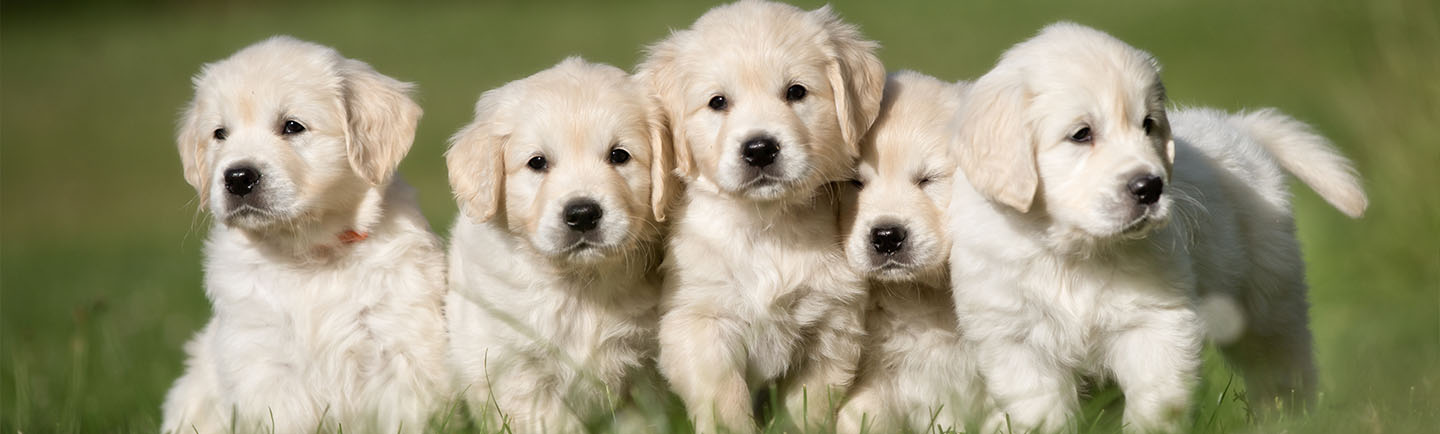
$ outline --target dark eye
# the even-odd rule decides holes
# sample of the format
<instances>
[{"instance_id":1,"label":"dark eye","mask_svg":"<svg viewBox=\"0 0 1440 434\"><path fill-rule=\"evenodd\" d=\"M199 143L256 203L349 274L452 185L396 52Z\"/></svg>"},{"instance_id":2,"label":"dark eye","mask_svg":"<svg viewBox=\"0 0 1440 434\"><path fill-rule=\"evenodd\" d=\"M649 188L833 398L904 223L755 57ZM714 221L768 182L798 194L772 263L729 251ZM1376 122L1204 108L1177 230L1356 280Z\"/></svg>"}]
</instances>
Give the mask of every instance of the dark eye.
<instances>
[{"instance_id":1,"label":"dark eye","mask_svg":"<svg viewBox=\"0 0 1440 434\"><path fill-rule=\"evenodd\" d=\"M789 87L786 92L786 97L787 101L793 102L802 100L807 94L807 90L803 85L796 84Z\"/></svg>"},{"instance_id":2,"label":"dark eye","mask_svg":"<svg viewBox=\"0 0 1440 434\"><path fill-rule=\"evenodd\" d=\"M859 189L863 189L864 187L864 182L858 179L853 179L849 180L849 182L852 186L858 190Z\"/></svg>"},{"instance_id":3,"label":"dark eye","mask_svg":"<svg viewBox=\"0 0 1440 434\"><path fill-rule=\"evenodd\" d=\"M296 121L292 120L287 120L284 124L282 130L282 134L287 135L291 135L300 133L305 131L306 129L303 125Z\"/></svg>"},{"instance_id":4,"label":"dark eye","mask_svg":"<svg viewBox=\"0 0 1440 434\"><path fill-rule=\"evenodd\" d=\"M1083 127L1077 131L1070 136L1069 140L1073 142L1082 144L1089 143L1093 138L1091 130L1089 127Z\"/></svg>"},{"instance_id":5,"label":"dark eye","mask_svg":"<svg viewBox=\"0 0 1440 434\"><path fill-rule=\"evenodd\" d=\"M543 156L538 155L533 157L527 161L527 166L531 169L538 172L544 172L548 167L548 163L547 159Z\"/></svg>"},{"instance_id":6,"label":"dark eye","mask_svg":"<svg viewBox=\"0 0 1440 434\"><path fill-rule=\"evenodd\" d=\"M224 128L217 128L213 133L213 137L217 140L221 141L225 140L228 135L228 131Z\"/></svg>"},{"instance_id":7,"label":"dark eye","mask_svg":"<svg viewBox=\"0 0 1440 434\"><path fill-rule=\"evenodd\" d=\"M933 178L929 176L925 176L916 179L916 185L922 187L927 185L933 181Z\"/></svg>"},{"instance_id":8,"label":"dark eye","mask_svg":"<svg viewBox=\"0 0 1440 434\"><path fill-rule=\"evenodd\" d=\"M1155 125L1155 120L1151 117L1146 117L1142 123L1142 127L1144 131L1147 136L1151 134L1153 129Z\"/></svg>"},{"instance_id":9,"label":"dark eye","mask_svg":"<svg viewBox=\"0 0 1440 434\"><path fill-rule=\"evenodd\" d=\"M616 148L611 151L609 155L609 162L614 165L619 165L624 164L630 160L631 156L629 152L620 148Z\"/></svg>"},{"instance_id":10,"label":"dark eye","mask_svg":"<svg viewBox=\"0 0 1440 434\"><path fill-rule=\"evenodd\" d=\"M726 98L722 95L716 95L709 100L708 106L713 110L717 111L721 111L725 110L728 106L728 102Z\"/></svg>"}]
</instances>

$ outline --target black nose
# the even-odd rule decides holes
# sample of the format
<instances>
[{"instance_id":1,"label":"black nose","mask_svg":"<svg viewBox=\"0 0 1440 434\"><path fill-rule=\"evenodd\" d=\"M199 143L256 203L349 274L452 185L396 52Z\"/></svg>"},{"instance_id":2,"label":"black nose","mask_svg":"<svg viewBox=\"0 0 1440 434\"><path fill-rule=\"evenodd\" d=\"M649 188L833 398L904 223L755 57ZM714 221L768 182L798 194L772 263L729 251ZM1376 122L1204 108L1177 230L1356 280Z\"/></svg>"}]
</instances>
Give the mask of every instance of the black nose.
<instances>
[{"instance_id":1,"label":"black nose","mask_svg":"<svg viewBox=\"0 0 1440 434\"><path fill-rule=\"evenodd\" d=\"M742 144L742 156L747 164L754 167L764 167L773 163L778 155L780 151L779 145L773 137L763 135L751 138Z\"/></svg>"},{"instance_id":2,"label":"black nose","mask_svg":"<svg viewBox=\"0 0 1440 434\"><path fill-rule=\"evenodd\" d=\"M252 167L244 166L227 169L224 174L224 183L227 191L231 194L242 197L252 192L254 188L258 183L260 179L260 173Z\"/></svg>"},{"instance_id":3,"label":"black nose","mask_svg":"<svg viewBox=\"0 0 1440 434\"><path fill-rule=\"evenodd\" d=\"M1128 184L1128 189L1139 203L1146 205L1152 204L1158 201L1163 191L1163 180L1157 176L1145 174L1132 178Z\"/></svg>"},{"instance_id":4,"label":"black nose","mask_svg":"<svg viewBox=\"0 0 1440 434\"><path fill-rule=\"evenodd\" d=\"M871 243L876 252L885 255L890 255L903 249L905 241L907 237L907 232L903 227L894 225L872 227L871 234Z\"/></svg>"},{"instance_id":5,"label":"black nose","mask_svg":"<svg viewBox=\"0 0 1440 434\"><path fill-rule=\"evenodd\" d=\"M593 200L587 199L577 199L569 202L563 209L563 214L566 225L573 231L582 232L590 231L597 227L603 213L599 204Z\"/></svg>"}]
</instances>

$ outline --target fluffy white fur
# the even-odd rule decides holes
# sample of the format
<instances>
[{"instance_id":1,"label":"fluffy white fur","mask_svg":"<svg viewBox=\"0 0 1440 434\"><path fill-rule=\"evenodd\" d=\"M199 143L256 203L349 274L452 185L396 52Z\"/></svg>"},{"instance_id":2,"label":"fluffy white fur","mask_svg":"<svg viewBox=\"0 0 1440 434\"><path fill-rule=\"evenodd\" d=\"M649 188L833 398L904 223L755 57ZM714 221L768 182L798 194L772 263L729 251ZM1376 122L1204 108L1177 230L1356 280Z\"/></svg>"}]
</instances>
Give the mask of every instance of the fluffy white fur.
<instances>
[{"instance_id":1,"label":"fluffy white fur","mask_svg":"<svg viewBox=\"0 0 1440 434\"><path fill-rule=\"evenodd\" d=\"M956 165L950 155L951 124L969 83L951 84L912 71L892 73L887 83L879 117L861 145L860 158L853 187L843 196L841 223L845 233L845 249L850 265L866 275L869 289L865 346L854 387L840 411L839 433L930 432L933 428L964 430L968 422L985 415L986 398L975 361L975 353L961 336L951 296L948 261L951 245L945 215Z\"/></svg>"},{"instance_id":2,"label":"fluffy white fur","mask_svg":"<svg viewBox=\"0 0 1440 434\"><path fill-rule=\"evenodd\" d=\"M626 399L629 386L649 369L655 349L658 295L659 231L656 220L662 216L667 170L663 164L666 142L659 135L659 121L642 86L618 68L570 58L549 69L485 93L477 103L475 120L454 136L447 157L451 182L465 216L456 222L451 248L450 278L452 293L447 297L452 359L470 411L494 430L505 424L518 433L582 432L586 423L607 415ZM567 225L566 204L591 199L602 211L595 228L580 232ZM540 171L530 165L537 157L545 163ZM618 152L629 156L621 162L613 158Z\"/></svg>"},{"instance_id":3,"label":"fluffy white fur","mask_svg":"<svg viewBox=\"0 0 1440 434\"><path fill-rule=\"evenodd\" d=\"M442 302L445 287L443 253L416 204L411 189L390 176L410 146L422 110L409 98L410 85L379 74L363 62L345 58L331 48L278 36L253 45L220 62L207 65L195 80L196 95L181 121L178 143L186 177L217 222L205 246L206 292L213 304L213 318L186 347L191 359L164 402L163 432L297 432L330 431L390 433L422 431L432 413L442 407L449 393ZM251 192L239 196L226 188L225 173L238 167L251 167L261 175Z\"/></svg>"},{"instance_id":4,"label":"fluffy white fur","mask_svg":"<svg viewBox=\"0 0 1440 434\"><path fill-rule=\"evenodd\" d=\"M699 430L755 431L751 394L772 381L779 381L781 403L794 422L817 426L830 423L840 394L850 385L860 350L864 293L860 277L846 266L840 246L833 189L827 186L850 175L858 143L877 115L884 82L883 67L873 53L876 44L863 39L856 28L839 20L827 7L808 12L785 4L746 0L711 9L691 26L652 46L639 71L663 109L675 148L677 172L687 181L685 196L678 205L665 259L659 365ZM779 148L773 164L759 168L746 165L741 148L755 138L773 139Z\"/></svg>"},{"instance_id":5,"label":"fluffy white fur","mask_svg":"<svg viewBox=\"0 0 1440 434\"><path fill-rule=\"evenodd\" d=\"M1212 329L1234 329L1233 341L1220 342L1227 357L1245 374L1251 404L1266 408L1296 397L1286 406L1297 408L1314 395L1315 378L1307 319L1306 287L1282 167L1292 171L1349 216L1360 216L1367 203L1350 164L1301 123L1270 110L1231 115L1211 110L1180 110L1167 120L1158 69L1150 56L1101 32L1063 22L1008 50L995 68L977 81L960 113L956 150L967 183L957 181L950 207L954 295L962 331L977 349L986 387L1016 430L1058 431L1067 425L1077 407L1077 378L1083 376L1115 380L1126 395L1125 421L1127 431L1174 431L1186 417L1199 363L1204 328L1196 306L1230 306L1231 318L1206 317ZM1139 175L1153 175L1164 181L1163 195L1146 205L1126 189Z\"/></svg>"}]
</instances>

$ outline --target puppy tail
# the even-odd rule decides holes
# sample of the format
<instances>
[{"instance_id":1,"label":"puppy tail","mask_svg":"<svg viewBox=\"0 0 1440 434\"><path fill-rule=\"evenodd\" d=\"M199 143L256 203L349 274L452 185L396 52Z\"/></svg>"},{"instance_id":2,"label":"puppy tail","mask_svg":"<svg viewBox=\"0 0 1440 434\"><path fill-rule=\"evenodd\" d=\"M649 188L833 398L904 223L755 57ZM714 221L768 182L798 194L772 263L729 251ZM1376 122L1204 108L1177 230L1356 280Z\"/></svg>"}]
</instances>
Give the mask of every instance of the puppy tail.
<instances>
[{"instance_id":1,"label":"puppy tail","mask_svg":"<svg viewBox=\"0 0 1440 434\"><path fill-rule=\"evenodd\" d=\"M1255 111L1239 113L1231 117L1231 122L1237 125L1264 147L1283 168L1309 186L1334 207L1352 218L1362 217L1368 205L1368 200L1352 162L1339 153L1328 140L1315 132L1307 125L1272 108L1267 108Z\"/></svg>"}]
</instances>

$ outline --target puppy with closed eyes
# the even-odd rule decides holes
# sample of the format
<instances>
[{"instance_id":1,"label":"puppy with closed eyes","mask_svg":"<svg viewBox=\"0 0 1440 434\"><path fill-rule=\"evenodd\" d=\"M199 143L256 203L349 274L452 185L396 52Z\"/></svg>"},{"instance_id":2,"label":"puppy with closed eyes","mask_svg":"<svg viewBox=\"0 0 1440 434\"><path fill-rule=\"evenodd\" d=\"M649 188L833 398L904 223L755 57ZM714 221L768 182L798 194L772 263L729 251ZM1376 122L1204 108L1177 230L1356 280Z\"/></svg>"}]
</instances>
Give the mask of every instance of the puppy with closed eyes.
<instances>
[{"instance_id":1,"label":"puppy with closed eyes","mask_svg":"<svg viewBox=\"0 0 1440 434\"><path fill-rule=\"evenodd\" d=\"M453 231L450 271L451 293L447 298L452 357L469 409L489 427L523 433L576 432L610 412L654 355L658 294L659 229L668 174L658 120L643 88L620 69L571 57L551 68L485 93L477 103L475 120L453 137L447 156L450 180L463 212Z\"/></svg>"},{"instance_id":2,"label":"puppy with closed eyes","mask_svg":"<svg viewBox=\"0 0 1440 434\"><path fill-rule=\"evenodd\" d=\"M1258 407L1302 408L1314 396L1315 376L1307 316L1306 285L1284 173L1289 170L1348 216L1359 217L1366 207L1365 195L1349 162L1301 123L1272 110L1235 114L1185 108L1169 115L1157 65L1149 55L1097 30L1061 22L1007 51L996 66L976 82L959 117L956 156L969 184L956 183L951 209L953 287L961 328L977 349L986 386L1015 430L1057 431L1068 425L1077 407L1077 375L1115 380L1125 395L1124 421L1128 432L1175 431L1186 418L1206 330L1246 379L1249 402Z\"/></svg>"},{"instance_id":3,"label":"puppy with closed eyes","mask_svg":"<svg viewBox=\"0 0 1440 434\"><path fill-rule=\"evenodd\" d=\"M181 120L178 143L186 180L197 189L201 203L217 220L205 244L205 285L214 316L187 346L187 369L169 392L164 404L162 432L407 432L421 432L449 394L442 301L445 290L443 250L417 206L412 190L392 174L409 148L422 110L409 97L411 86L382 75L363 62L345 58L329 47L279 36L247 47L225 60L207 65L194 80L195 95Z\"/></svg>"},{"instance_id":4,"label":"puppy with closed eyes","mask_svg":"<svg viewBox=\"0 0 1440 434\"><path fill-rule=\"evenodd\" d=\"M866 275L869 292L864 353L853 389L840 411L839 433L926 432L949 429L964 430L968 422L982 416L986 397L976 368L974 351L963 341L956 319L949 278L950 239L946 216L956 164L950 155L953 119L969 83L947 83L916 72L902 71L889 75L878 118L861 145L860 158L852 188L843 196L841 221L845 234L845 252L851 266Z\"/></svg>"},{"instance_id":5,"label":"puppy with closed eyes","mask_svg":"<svg viewBox=\"0 0 1440 434\"><path fill-rule=\"evenodd\" d=\"M687 184L675 215L663 269L665 275L660 328L660 369L684 402L697 430L755 431L751 393L778 379L782 403L794 422L814 426L830 423L840 394L849 386L860 350L864 293L860 277L846 266L839 244L833 183L850 177L859 142L877 114L884 81L883 67L873 53L876 46L826 8L808 12L779 2L743 1L712 9L687 28L652 46L638 71L663 109L675 148L676 168Z\"/></svg>"}]
</instances>

